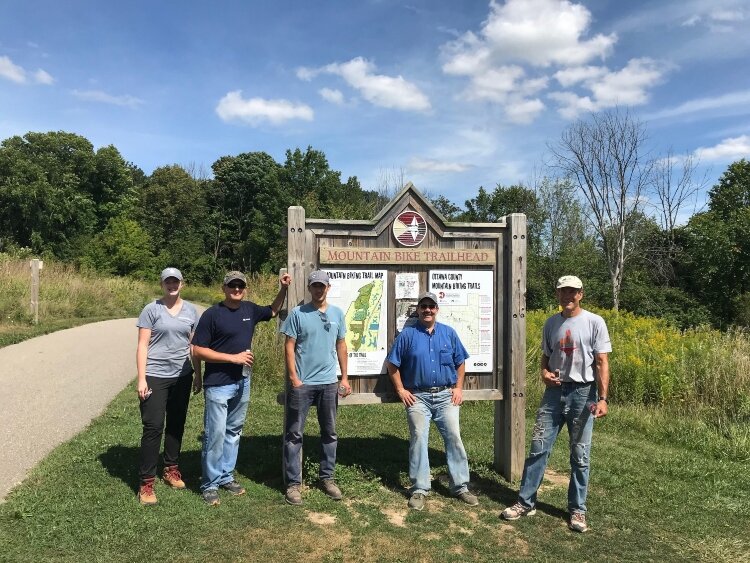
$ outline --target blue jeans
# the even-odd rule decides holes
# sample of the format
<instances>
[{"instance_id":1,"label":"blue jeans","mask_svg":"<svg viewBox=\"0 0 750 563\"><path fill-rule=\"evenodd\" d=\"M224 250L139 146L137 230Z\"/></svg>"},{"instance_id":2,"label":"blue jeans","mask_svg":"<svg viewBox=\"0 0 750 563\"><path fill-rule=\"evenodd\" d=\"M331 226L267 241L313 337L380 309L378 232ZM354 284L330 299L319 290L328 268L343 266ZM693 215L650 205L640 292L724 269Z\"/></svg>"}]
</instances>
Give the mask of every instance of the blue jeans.
<instances>
[{"instance_id":1,"label":"blue jeans","mask_svg":"<svg viewBox=\"0 0 750 563\"><path fill-rule=\"evenodd\" d=\"M205 387L204 434L201 463L202 468L201 491L217 488L234 480L233 472L236 464L242 430L244 424L250 397L250 378L242 378L236 382L228 385Z\"/></svg>"},{"instance_id":2,"label":"blue jeans","mask_svg":"<svg viewBox=\"0 0 750 563\"><path fill-rule=\"evenodd\" d=\"M286 415L283 450L283 461L286 485L302 484L302 472L301 455L305 422L310 408L315 404L321 434L320 447L320 467L319 478L323 480L334 479L337 444L337 436L335 427L338 401L338 382L328 384L312 385L305 384L296 388L290 388L286 396Z\"/></svg>"},{"instance_id":3,"label":"blue jeans","mask_svg":"<svg viewBox=\"0 0 750 563\"><path fill-rule=\"evenodd\" d=\"M597 400L597 389L595 383L587 384L563 383L560 387L546 387L537 415L532 437L530 452L525 462L519 495L519 502L527 508L535 506L538 488L541 484L550 453L563 424L567 425L570 442L570 458L571 474L568 491L568 512L586 513L585 503L588 485L591 441L594 421L590 408Z\"/></svg>"},{"instance_id":4,"label":"blue jeans","mask_svg":"<svg viewBox=\"0 0 750 563\"><path fill-rule=\"evenodd\" d=\"M468 490L469 474L468 459L460 436L459 419L460 407L451 404L452 394L450 388L437 393L421 392L413 392L416 402L406 410L410 433L409 462L409 476L411 483L411 495L417 492L427 494L431 487L430 465L428 455L430 420L433 420L441 435L445 446L451 493L456 495Z\"/></svg>"}]
</instances>

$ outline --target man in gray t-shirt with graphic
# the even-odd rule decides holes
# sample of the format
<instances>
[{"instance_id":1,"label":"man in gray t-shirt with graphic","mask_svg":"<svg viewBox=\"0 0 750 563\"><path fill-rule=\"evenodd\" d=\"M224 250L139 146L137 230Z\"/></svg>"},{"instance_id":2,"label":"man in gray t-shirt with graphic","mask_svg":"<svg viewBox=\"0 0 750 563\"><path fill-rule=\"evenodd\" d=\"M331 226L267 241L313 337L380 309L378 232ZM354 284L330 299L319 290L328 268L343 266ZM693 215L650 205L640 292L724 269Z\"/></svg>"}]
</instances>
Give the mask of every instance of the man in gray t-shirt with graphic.
<instances>
[{"instance_id":1,"label":"man in gray t-shirt with graphic","mask_svg":"<svg viewBox=\"0 0 750 563\"><path fill-rule=\"evenodd\" d=\"M557 283L556 295L562 310L547 320L543 328L541 374L546 389L538 410L529 454L525 462L518 502L502 511L501 517L509 521L535 514L537 492L541 484L550 452L563 425L567 425L570 441L571 476L568 491L569 529L579 532L587 531L585 502L588 488L591 440L594 420L607 415L609 376L608 354L612 349L607 327L602 317L581 308L580 303L583 297L582 281L577 276L562 276Z\"/></svg>"}]
</instances>

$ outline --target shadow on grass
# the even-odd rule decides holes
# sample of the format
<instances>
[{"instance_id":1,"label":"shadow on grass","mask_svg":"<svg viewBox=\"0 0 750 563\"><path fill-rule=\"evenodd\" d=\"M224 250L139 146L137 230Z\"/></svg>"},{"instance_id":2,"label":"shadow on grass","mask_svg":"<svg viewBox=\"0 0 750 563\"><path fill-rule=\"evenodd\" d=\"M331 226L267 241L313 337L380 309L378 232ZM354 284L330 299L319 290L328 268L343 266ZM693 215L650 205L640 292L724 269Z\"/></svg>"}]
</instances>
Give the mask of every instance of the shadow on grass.
<instances>
[{"instance_id":1,"label":"shadow on grass","mask_svg":"<svg viewBox=\"0 0 750 563\"><path fill-rule=\"evenodd\" d=\"M389 434L382 434L378 437L356 437L339 439L337 454L337 466L353 468L363 473L376 476L383 486L399 494L406 494L400 475L408 470L408 440ZM282 453L282 439L279 434L241 437L236 473L258 484L283 492L284 488L281 459ZM139 459L139 446L114 445L99 455L99 461L112 477L119 479L136 493L139 485L138 463ZM517 493L502 483L473 473L471 477L471 488L482 496L507 505L515 502ZM188 489L198 494L200 490L201 450L189 449L182 452L180 458L180 468ZM320 436L305 435L304 456L316 465L319 460ZM436 474L433 486L434 493L450 496L447 474ZM444 451L429 448L431 467L439 467L447 465ZM553 515L560 511L540 503L539 509ZM303 475L307 482L314 482L318 475ZM160 476L161 464L156 475ZM303 468L307 465L303 459Z\"/></svg>"}]
</instances>

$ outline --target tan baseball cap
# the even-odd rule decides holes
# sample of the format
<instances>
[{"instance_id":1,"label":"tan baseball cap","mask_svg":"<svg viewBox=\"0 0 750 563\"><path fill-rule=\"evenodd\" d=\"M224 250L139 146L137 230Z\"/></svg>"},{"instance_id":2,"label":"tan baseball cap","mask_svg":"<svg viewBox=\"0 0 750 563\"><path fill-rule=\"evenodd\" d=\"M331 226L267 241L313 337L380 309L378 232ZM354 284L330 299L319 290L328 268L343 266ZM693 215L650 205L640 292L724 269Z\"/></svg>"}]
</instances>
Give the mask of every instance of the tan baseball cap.
<instances>
[{"instance_id":1,"label":"tan baseball cap","mask_svg":"<svg viewBox=\"0 0 750 563\"><path fill-rule=\"evenodd\" d=\"M583 287L582 281L578 277L570 275L560 277L557 281L556 288L558 289L568 287L578 289L582 289Z\"/></svg>"}]
</instances>

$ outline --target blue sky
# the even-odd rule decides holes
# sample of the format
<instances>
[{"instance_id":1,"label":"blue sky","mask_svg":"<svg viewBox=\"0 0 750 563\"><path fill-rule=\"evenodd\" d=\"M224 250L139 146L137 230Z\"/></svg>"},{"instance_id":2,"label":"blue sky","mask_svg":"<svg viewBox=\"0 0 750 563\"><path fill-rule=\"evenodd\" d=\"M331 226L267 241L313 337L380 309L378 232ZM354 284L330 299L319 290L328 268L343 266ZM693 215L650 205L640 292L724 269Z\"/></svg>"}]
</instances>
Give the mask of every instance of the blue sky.
<instances>
[{"instance_id":1,"label":"blue sky","mask_svg":"<svg viewBox=\"0 0 750 563\"><path fill-rule=\"evenodd\" d=\"M148 174L159 165L178 163L207 169L220 156L263 150L283 163L285 149L312 146L325 152L332 168L359 178L364 188L375 189L401 175L429 195L441 194L460 204L480 187L530 182L543 171L547 148L576 117L617 105L630 106L647 127L653 155L671 149L677 154L696 154L712 185L730 162L750 156L750 2L743 0L582 1L536 0L477 1L413 0L226 1L96 2L86 0L46 1L3 2L0 8L0 139L33 131L65 130L80 133L99 147L112 144Z\"/></svg>"}]
</instances>

